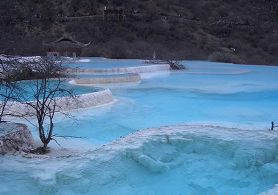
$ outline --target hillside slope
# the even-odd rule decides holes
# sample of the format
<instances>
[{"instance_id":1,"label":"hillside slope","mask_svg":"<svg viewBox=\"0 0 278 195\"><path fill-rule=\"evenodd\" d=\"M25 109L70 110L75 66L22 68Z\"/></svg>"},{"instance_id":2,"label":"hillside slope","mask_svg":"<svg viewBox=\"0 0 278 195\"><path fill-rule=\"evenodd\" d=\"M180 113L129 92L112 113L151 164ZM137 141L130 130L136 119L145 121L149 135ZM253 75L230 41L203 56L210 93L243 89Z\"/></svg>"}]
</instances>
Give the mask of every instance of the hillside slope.
<instances>
[{"instance_id":1,"label":"hillside slope","mask_svg":"<svg viewBox=\"0 0 278 195\"><path fill-rule=\"evenodd\" d=\"M26 0L22 1L12 0L0 0L0 7L0 53L23 55L41 55L46 54L41 43L54 40L65 34L69 35L81 42L91 41L95 44L83 51L83 56L103 56L113 58L150 58L155 50L159 58L172 58L210 60L256 64L278 64L278 0L236 0L232 1L224 0L133 0L126 1L120 0L109 1L105 0L58 0L54 1L36 0ZM107 18L103 19L102 15L104 6L112 8L122 8L125 15L123 19Z\"/></svg>"}]
</instances>

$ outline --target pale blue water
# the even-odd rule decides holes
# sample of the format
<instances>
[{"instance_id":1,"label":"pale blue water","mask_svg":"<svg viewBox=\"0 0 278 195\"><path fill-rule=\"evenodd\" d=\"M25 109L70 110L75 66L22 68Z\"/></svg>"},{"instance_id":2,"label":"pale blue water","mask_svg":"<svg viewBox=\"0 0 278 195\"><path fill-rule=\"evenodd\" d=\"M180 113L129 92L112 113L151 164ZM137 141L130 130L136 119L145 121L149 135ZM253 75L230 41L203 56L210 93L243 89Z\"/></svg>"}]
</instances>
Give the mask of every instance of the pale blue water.
<instances>
[{"instance_id":1,"label":"pale blue water","mask_svg":"<svg viewBox=\"0 0 278 195\"><path fill-rule=\"evenodd\" d=\"M86 156L45 160L27 159L20 157L0 157L0 183L1 189L0 194L13 194L17 193L26 194L255 194L271 188L278 182L277 146L278 140L243 140L239 137L235 140L226 141L200 136L189 137L193 142L184 141L170 144L159 141L148 141L130 157L129 150L124 152L115 150L114 156L106 160L105 152L95 152L87 154ZM97 145L106 144L141 129L146 128L188 123L199 124L218 124L226 126L247 128L256 131L267 131L272 120L278 121L278 67L256 66L248 66L192 61L185 61L188 70L183 72L175 72L153 77L148 76L138 86L127 86L110 88L117 100L115 104L94 109L81 110L73 112L76 117L75 121L58 117L56 125L56 134L84 137L86 142ZM175 165L168 170L155 171L151 168L143 165L136 160L141 156L140 151L152 159L162 159ZM99 61L108 67L113 67L111 60L106 63L104 59L93 59L86 64L91 67L94 60ZM121 60L125 65L137 64L139 60ZM81 142L79 147L84 147Z\"/></svg>"},{"instance_id":2,"label":"pale blue water","mask_svg":"<svg viewBox=\"0 0 278 195\"><path fill-rule=\"evenodd\" d=\"M274 67L258 66L247 66L233 65L199 62L186 62L188 71L159 76L143 80L140 85L131 87L111 88L113 94L119 101L112 106L102 108L94 110L87 110L86 112L78 113L79 121L76 128L71 128L72 124L69 122L59 123L59 133L63 133L76 135L80 134L98 144L106 143L137 130L150 127L183 123L202 123L231 124L234 126L250 126L253 128L269 128L270 122L277 120L278 114L278 82L276 81L278 77L278 68ZM239 74L226 74L232 71ZM247 70L252 71L241 74L240 73ZM73 130L69 132L64 130L69 128ZM202 72L199 75L196 71ZM204 74L204 72L209 73L213 74ZM80 132L80 129L85 130Z\"/></svg>"},{"instance_id":3,"label":"pale blue water","mask_svg":"<svg viewBox=\"0 0 278 195\"><path fill-rule=\"evenodd\" d=\"M70 80L66 79L61 81L60 85L58 82L60 81L55 80L51 81L47 87L52 88L53 88L53 86L57 87L59 85L61 89L66 89L67 92L62 92L60 93L58 92L54 94L58 97L68 96L70 94L75 95L79 95L87 93L91 93L96 92L103 89L101 89L97 87L89 87L91 88L79 86L78 87L70 84L68 83L69 81ZM39 82L38 85L35 80L31 81L21 81L23 82L19 83L20 93L24 93L20 100L16 100L19 101L26 101L26 100L30 101L34 100L36 93L36 86L40 86ZM2 98L4 97L0 97L0 99Z\"/></svg>"}]
</instances>

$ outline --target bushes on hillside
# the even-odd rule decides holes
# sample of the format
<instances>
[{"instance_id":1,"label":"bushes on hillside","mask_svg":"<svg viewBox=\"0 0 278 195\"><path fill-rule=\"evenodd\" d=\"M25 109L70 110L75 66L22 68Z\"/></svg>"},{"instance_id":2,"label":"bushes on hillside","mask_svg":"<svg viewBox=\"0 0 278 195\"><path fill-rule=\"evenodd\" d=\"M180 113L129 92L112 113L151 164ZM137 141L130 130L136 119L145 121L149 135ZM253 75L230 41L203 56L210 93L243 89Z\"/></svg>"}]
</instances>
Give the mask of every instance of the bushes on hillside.
<instances>
[{"instance_id":1,"label":"bushes on hillside","mask_svg":"<svg viewBox=\"0 0 278 195\"><path fill-rule=\"evenodd\" d=\"M220 51L216 51L218 52L213 52L213 53L209 55L208 59L209 61L213 61L229 63L241 64L245 63L244 60L243 60L238 56L232 53L228 52Z\"/></svg>"}]
</instances>

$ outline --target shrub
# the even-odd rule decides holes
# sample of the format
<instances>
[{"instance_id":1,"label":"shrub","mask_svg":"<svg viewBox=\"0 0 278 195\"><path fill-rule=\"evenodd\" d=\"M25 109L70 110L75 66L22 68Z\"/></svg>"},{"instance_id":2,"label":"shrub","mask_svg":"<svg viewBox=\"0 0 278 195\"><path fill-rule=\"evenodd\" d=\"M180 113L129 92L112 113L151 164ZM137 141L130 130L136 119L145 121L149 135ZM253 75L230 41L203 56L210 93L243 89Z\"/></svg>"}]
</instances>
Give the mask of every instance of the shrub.
<instances>
[{"instance_id":1,"label":"shrub","mask_svg":"<svg viewBox=\"0 0 278 195\"><path fill-rule=\"evenodd\" d=\"M209 55L208 58L209 61L213 61L229 63L241 64L245 63L244 60L243 60L238 56L234 54L229 52L228 52L219 51L215 52Z\"/></svg>"}]
</instances>

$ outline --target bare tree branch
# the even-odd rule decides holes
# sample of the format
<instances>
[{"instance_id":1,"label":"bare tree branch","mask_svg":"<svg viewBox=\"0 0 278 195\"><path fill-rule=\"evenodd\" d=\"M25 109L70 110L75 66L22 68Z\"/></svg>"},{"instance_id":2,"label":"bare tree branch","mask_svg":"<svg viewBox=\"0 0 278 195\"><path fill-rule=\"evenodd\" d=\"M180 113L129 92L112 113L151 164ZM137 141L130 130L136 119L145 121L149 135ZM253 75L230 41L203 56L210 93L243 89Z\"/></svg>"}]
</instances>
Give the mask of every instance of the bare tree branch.
<instances>
[{"instance_id":1,"label":"bare tree branch","mask_svg":"<svg viewBox=\"0 0 278 195\"><path fill-rule=\"evenodd\" d=\"M23 62L14 57L4 62L0 60L0 85L1 83L0 94L1 101L0 108L0 123L4 115L5 116L20 117L20 118L35 117L40 139L43 144L41 148L40 152L47 151L47 146L51 140L58 141L53 137L54 126L54 119L58 111L64 115L62 105L59 105L60 100L58 100L59 96L63 101L70 101L76 98L73 91L66 86L64 80L66 77L64 73L63 60L58 61L52 58L43 57L39 60L28 62ZM27 113L20 111L11 110L7 109L7 105L11 103L11 101L21 102L22 108L29 111ZM32 79L34 80L22 81L20 80ZM65 116L70 116L69 114L65 114Z\"/></svg>"}]
</instances>

